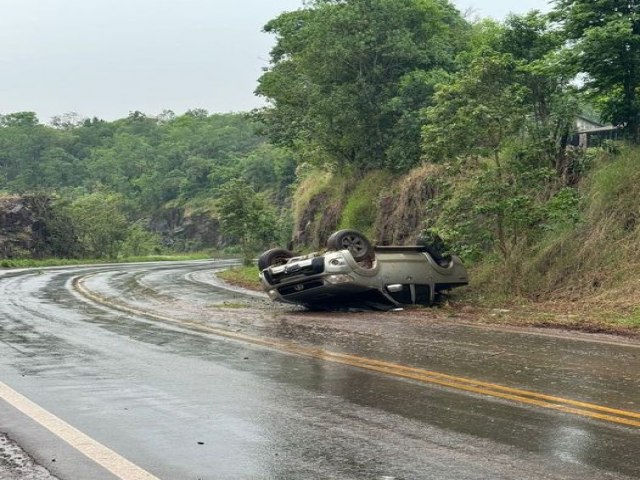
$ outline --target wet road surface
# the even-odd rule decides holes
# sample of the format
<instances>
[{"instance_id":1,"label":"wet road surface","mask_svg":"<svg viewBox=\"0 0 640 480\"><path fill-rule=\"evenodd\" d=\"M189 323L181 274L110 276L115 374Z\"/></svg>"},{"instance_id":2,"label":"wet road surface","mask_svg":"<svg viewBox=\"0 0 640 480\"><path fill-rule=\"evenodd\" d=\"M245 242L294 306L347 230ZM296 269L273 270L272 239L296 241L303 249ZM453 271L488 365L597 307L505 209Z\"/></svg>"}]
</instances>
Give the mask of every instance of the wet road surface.
<instances>
[{"instance_id":1,"label":"wet road surface","mask_svg":"<svg viewBox=\"0 0 640 480\"><path fill-rule=\"evenodd\" d=\"M194 262L173 264L87 267L4 273L0 278L0 388L0 429L54 475L62 479L160 478L165 479L287 479L291 478L380 479L591 479L640 477L640 344L598 336L498 329L430 319L428 310L413 312L316 313L286 306L275 307L263 298L219 289L212 270L225 262ZM2 477L2 446L0 442L0 479L24 477Z\"/></svg>"}]
</instances>

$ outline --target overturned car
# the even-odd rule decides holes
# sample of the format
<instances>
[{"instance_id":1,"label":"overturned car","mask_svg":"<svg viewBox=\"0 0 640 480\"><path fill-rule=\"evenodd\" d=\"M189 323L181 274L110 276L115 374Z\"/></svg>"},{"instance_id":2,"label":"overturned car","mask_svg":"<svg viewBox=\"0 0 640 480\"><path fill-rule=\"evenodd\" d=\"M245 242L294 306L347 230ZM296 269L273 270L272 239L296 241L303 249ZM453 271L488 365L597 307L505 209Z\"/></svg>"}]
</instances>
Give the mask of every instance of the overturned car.
<instances>
[{"instance_id":1,"label":"overturned car","mask_svg":"<svg viewBox=\"0 0 640 480\"><path fill-rule=\"evenodd\" d=\"M331 235L327 242L327 251L298 256L287 250L278 248L266 251L259 257L258 264L262 286L272 300L303 305L312 308L324 308L328 306L346 304L366 304L395 306L409 304L431 305L439 292L468 284L468 274L457 255L442 256L429 245L401 246L373 246L365 236L354 230L340 230Z\"/></svg>"}]
</instances>

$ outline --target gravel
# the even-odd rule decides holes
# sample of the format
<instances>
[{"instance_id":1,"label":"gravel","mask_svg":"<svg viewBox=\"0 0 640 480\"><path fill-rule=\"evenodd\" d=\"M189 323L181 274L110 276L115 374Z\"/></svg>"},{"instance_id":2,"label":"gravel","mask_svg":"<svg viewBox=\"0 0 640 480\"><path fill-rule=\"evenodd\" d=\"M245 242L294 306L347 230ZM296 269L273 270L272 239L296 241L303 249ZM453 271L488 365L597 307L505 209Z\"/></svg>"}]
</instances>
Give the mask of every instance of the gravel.
<instances>
[{"instance_id":1,"label":"gravel","mask_svg":"<svg viewBox=\"0 0 640 480\"><path fill-rule=\"evenodd\" d=\"M0 433L0 480L59 480L43 467L39 465L29 456L13 441L5 435Z\"/></svg>"}]
</instances>

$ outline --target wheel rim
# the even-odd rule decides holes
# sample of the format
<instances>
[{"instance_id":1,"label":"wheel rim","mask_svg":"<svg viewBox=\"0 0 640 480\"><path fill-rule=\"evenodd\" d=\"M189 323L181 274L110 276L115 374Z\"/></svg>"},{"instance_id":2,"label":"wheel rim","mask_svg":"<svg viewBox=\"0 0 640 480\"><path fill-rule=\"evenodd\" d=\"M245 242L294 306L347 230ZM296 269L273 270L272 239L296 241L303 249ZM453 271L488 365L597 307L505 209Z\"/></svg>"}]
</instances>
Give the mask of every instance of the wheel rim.
<instances>
[{"instance_id":1,"label":"wheel rim","mask_svg":"<svg viewBox=\"0 0 640 480\"><path fill-rule=\"evenodd\" d=\"M367 247L363 239L359 236L347 235L342 239L341 243L342 247L349 250L353 254L358 257L365 255L367 251Z\"/></svg>"}]
</instances>

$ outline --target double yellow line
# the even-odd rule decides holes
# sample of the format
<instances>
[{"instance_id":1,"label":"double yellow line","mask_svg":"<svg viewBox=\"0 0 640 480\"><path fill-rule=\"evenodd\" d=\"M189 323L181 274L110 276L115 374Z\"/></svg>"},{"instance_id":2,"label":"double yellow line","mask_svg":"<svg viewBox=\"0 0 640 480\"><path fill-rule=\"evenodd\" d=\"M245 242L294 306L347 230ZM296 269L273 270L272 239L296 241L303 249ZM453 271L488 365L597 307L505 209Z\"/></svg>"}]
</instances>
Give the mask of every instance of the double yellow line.
<instances>
[{"instance_id":1,"label":"double yellow line","mask_svg":"<svg viewBox=\"0 0 640 480\"><path fill-rule=\"evenodd\" d=\"M640 427L640 413L608 407L511 387L481 381L403 365L315 348L303 346L295 343L255 337L193 322L186 322L170 317L138 309L115 302L88 290L84 284L85 277L74 278L73 287L83 296L99 304L127 313L163 321L185 327L197 331L269 348L303 357L315 358L334 363L346 365L392 376L478 394L581 416L633 427Z\"/></svg>"}]
</instances>

